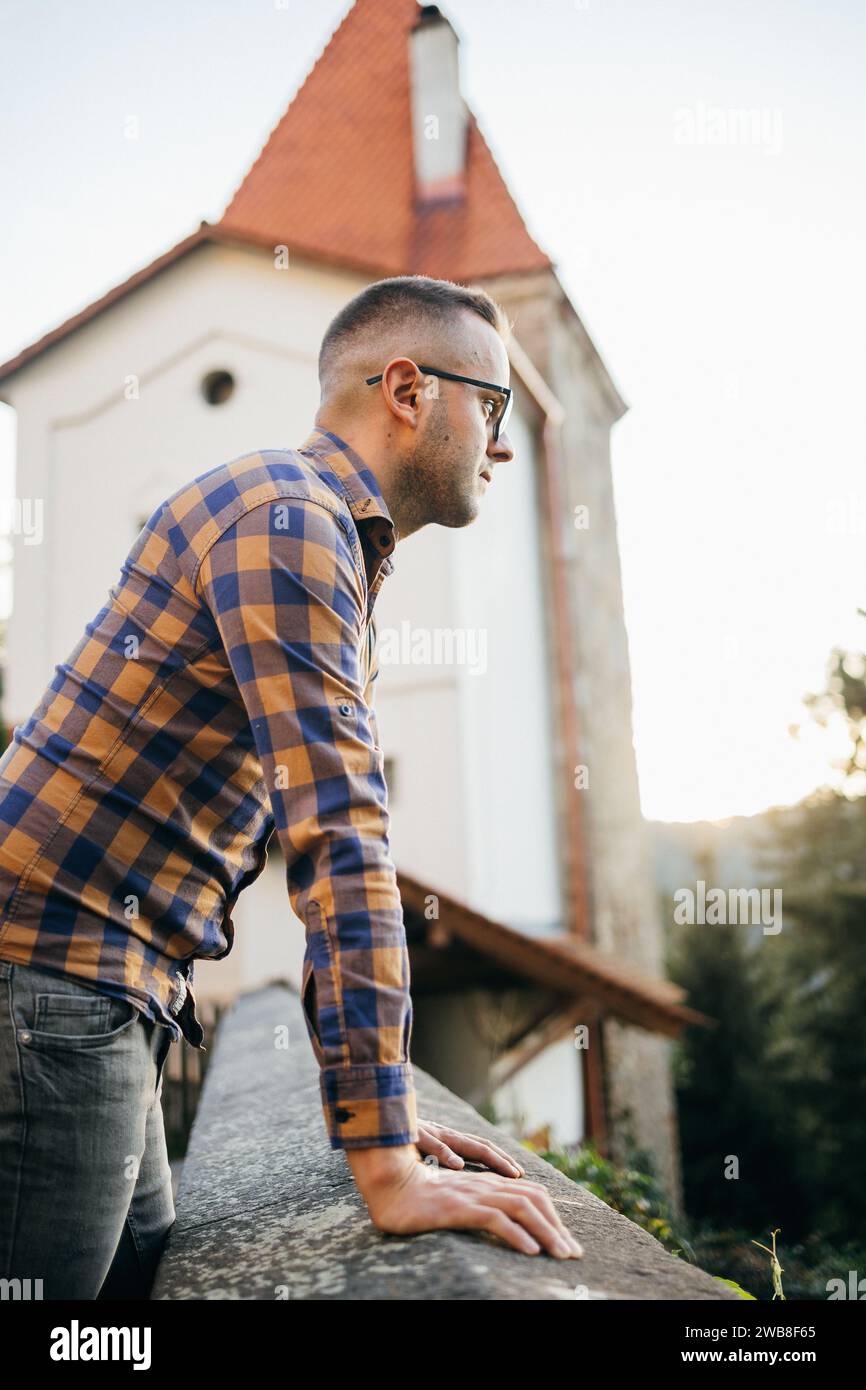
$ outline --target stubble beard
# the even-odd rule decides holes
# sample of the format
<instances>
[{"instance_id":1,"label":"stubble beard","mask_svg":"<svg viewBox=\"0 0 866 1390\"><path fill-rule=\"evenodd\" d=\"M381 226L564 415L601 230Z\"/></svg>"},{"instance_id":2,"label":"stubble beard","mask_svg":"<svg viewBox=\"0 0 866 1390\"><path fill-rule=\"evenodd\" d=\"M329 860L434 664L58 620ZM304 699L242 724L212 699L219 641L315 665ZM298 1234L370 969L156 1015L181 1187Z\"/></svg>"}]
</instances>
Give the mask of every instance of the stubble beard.
<instances>
[{"instance_id":1,"label":"stubble beard","mask_svg":"<svg viewBox=\"0 0 866 1390\"><path fill-rule=\"evenodd\" d=\"M404 523L400 530L418 529L422 525L436 524L452 528L462 527L472 522L478 514L481 488L477 469L468 469L464 453L458 445L454 431L444 424L435 424L433 419L406 459L401 474L397 500Z\"/></svg>"}]
</instances>

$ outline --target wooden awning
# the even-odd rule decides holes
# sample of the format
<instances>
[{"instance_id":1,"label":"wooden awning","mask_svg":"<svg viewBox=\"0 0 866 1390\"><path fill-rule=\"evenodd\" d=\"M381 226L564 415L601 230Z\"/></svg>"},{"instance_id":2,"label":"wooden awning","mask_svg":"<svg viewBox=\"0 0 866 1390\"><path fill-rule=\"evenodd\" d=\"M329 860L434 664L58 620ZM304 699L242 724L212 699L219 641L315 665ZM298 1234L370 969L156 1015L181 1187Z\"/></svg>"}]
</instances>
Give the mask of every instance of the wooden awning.
<instances>
[{"instance_id":1,"label":"wooden awning","mask_svg":"<svg viewBox=\"0 0 866 1390\"><path fill-rule=\"evenodd\" d=\"M413 991L437 992L481 985L504 988L514 984L535 985L557 996L558 1005L547 1017L551 1038L565 1031L572 1016L613 1017L656 1033L676 1038L686 1025L715 1026L715 1020L685 1005L685 991L670 980L655 976L574 936L533 936L491 919L398 869L397 873L412 964ZM428 916L430 900L436 900L438 916Z\"/></svg>"}]
</instances>

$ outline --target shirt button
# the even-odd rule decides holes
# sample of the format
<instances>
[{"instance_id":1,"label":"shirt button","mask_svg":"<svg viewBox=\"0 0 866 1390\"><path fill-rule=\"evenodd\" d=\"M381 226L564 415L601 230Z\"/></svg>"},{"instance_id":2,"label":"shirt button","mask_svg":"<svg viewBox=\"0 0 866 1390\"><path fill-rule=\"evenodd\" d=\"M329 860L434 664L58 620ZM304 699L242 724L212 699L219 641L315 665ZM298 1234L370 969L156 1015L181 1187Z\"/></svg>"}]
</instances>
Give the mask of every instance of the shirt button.
<instances>
[{"instance_id":1,"label":"shirt button","mask_svg":"<svg viewBox=\"0 0 866 1390\"><path fill-rule=\"evenodd\" d=\"M18 1034L19 1041L26 1043L30 1041L32 1036L30 1031L21 1029Z\"/></svg>"},{"instance_id":2,"label":"shirt button","mask_svg":"<svg viewBox=\"0 0 866 1390\"><path fill-rule=\"evenodd\" d=\"M352 710L351 705L346 702L342 702L339 707L340 711L343 715L347 715L351 714Z\"/></svg>"}]
</instances>

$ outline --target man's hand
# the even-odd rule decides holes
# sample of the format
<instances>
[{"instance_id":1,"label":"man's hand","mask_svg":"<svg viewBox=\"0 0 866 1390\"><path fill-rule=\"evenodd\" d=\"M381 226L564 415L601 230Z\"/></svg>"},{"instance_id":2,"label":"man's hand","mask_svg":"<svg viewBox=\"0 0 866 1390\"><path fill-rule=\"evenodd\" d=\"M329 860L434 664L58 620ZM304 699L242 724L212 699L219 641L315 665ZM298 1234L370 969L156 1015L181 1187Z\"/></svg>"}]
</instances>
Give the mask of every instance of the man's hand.
<instances>
[{"instance_id":1,"label":"man's hand","mask_svg":"<svg viewBox=\"0 0 866 1390\"><path fill-rule=\"evenodd\" d=\"M544 1186L534 1181L502 1177L498 1173L457 1171L423 1161L416 1145L346 1149L346 1156L373 1223L379 1230L392 1234L411 1234L440 1229L486 1230L522 1253L537 1254L542 1248L558 1258L582 1257L583 1249L569 1234Z\"/></svg>"},{"instance_id":2,"label":"man's hand","mask_svg":"<svg viewBox=\"0 0 866 1390\"><path fill-rule=\"evenodd\" d=\"M419 1135L418 1148L422 1155L434 1156L439 1164L458 1169L464 1168L464 1159L483 1164L509 1177L525 1177L525 1170L503 1148L479 1136L468 1134L419 1118L417 1124Z\"/></svg>"}]
</instances>

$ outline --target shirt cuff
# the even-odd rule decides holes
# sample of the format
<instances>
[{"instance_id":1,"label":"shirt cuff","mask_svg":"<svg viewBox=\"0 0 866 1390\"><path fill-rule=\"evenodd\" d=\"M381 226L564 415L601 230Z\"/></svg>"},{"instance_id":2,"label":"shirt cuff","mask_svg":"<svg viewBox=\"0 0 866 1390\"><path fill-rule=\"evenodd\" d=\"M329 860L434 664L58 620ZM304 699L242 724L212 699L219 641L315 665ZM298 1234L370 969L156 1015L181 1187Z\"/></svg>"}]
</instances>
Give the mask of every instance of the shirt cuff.
<instances>
[{"instance_id":1,"label":"shirt cuff","mask_svg":"<svg viewBox=\"0 0 866 1390\"><path fill-rule=\"evenodd\" d=\"M406 1145L418 1142L416 1096L411 1062L396 1064L370 1064L321 1070L319 1079L325 1121L331 1149L337 1149Z\"/></svg>"}]
</instances>

